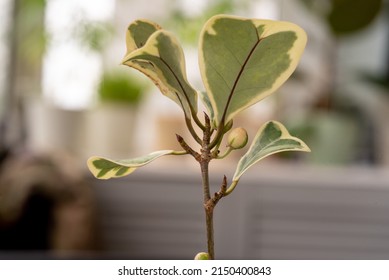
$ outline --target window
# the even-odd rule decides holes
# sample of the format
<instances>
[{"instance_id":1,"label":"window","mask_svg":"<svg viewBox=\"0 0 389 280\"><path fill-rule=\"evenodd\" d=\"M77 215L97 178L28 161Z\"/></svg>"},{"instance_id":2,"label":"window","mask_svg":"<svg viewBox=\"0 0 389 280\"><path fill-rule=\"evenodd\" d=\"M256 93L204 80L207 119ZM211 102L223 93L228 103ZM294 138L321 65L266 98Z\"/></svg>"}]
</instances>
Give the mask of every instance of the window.
<instances>
[{"instance_id":1,"label":"window","mask_svg":"<svg viewBox=\"0 0 389 280\"><path fill-rule=\"evenodd\" d=\"M108 0L101 0L97 1L89 0L50 0L47 4L45 23L50 40L44 60L43 71L43 91L45 98L49 100L54 104L60 107L68 109L79 109L88 107L93 99L96 85L99 79L102 69L102 63L100 54L87 48L76 38L78 25L83 22L92 21L107 21L112 17L114 9L114 1Z\"/></svg>"}]
</instances>

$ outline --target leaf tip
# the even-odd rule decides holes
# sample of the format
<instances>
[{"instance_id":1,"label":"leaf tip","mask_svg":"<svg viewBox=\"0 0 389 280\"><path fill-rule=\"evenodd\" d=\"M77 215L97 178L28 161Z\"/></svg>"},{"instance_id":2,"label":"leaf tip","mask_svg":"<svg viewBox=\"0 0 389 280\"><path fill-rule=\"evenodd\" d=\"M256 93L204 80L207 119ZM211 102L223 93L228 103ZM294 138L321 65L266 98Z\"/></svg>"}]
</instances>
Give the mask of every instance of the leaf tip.
<instances>
[{"instance_id":1,"label":"leaf tip","mask_svg":"<svg viewBox=\"0 0 389 280\"><path fill-rule=\"evenodd\" d=\"M96 165L96 161L100 160L100 158L96 156L91 156L93 157L88 158L87 162L87 166L89 170L92 174L92 175L98 179L102 179L101 178L99 175L100 171L97 167Z\"/></svg>"}]
</instances>

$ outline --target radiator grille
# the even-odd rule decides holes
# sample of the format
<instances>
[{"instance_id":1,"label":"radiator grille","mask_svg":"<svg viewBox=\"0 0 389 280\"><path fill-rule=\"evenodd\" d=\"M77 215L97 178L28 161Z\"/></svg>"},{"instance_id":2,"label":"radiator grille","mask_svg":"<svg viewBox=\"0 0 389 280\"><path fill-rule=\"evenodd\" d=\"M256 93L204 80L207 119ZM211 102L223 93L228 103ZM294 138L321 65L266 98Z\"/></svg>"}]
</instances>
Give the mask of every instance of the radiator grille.
<instances>
[{"instance_id":1,"label":"radiator grille","mask_svg":"<svg viewBox=\"0 0 389 280\"><path fill-rule=\"evenodd\" d=\"M362 181L344 172L340 178L334 180L333 176L312 177L308 178L303 174L293 173L292 180L286 181L285 177L272 175L253 175L242 181L234 194L224 200L217 206L215 220L216 251L218 259L389 259L389 182L387 175L366 177ZM199 182L189 175L176 180L174 176L156 176L152 173L142 173L127 179L96 182L96 191L100 209L100 216L104 247L107 253L123 255L127 258L150 259L191 259L197 252L206 250L202 203L202 192Z\"/></svg>"}]
</instances>

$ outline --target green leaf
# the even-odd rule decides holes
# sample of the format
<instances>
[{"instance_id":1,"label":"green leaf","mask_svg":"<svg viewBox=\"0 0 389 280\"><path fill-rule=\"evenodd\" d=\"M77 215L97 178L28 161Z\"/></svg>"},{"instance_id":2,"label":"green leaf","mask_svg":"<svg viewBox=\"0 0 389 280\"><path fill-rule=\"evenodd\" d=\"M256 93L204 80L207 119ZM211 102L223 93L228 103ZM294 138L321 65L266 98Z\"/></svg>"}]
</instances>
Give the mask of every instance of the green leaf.
<instances>
[{"instance_id":1,"label":"green leaf","mask_svg":"<svg viewBox=\"0 0 389 280\"><path fill-rule=\"evenodd\" d=\"M141 157L131 159L121 160L113 160L101 157L92 157L88 159L87 164L89 169L94 176L99 179L107 179L121 177L128 175L133 172L138 168L147 164L162 156L166 155L170 155L176 153L172 150L164 150L160 151L157 151Z\"/></svg>"},{"instance_id":2,"label":"green leaf","mask_svg":"<svg viewBox=\"0 0 389 280\"><path fill-rule=\"evenodd\" d=\"M146 43L149 37L155 32L162 29L159 25L153 22L145 20L136 20L128 26L126 34L126 40L127 54L132 52L139 48L143 47Z\"/></svg>"},{"instance_id":3,"label":"green leaf","mask_svg":"<svg viewBox=\"0 0 389 280\"><path fill-rule=\"evenodd\" d=\"M264 20L248 19L224 15L218 15L211 18L205 25L200 35L199 60L200 68L202 77L214 115L213 126L217 127L222 122L226 123L233 118L236 114L261 100L275 91L286 81L296 68L305 47L307 39L306 34L303 29L292 23L287 22Z\"/></svg>"},{"instance_id":4,"label":"green leaf","mask_svg":"<svg viewBox=\"0 0 389 280\"><path fill-rule=\"evenodd\" d=\"M285 127L280 123L276 121L271 121L264 124L257 133L249 149L246 153L240 160L233 178L234 183L238 181L244 172L248 170L253 165L262 159L270 155L281 152L288 151L295 151L310 152L309 148L303 141L298 138L291 136Z\"/></svg>"},{"instance_id":5,"label":"green leaf","mask_svg":"<svg viewBox=\"0 0 389 280\"><path fill-rule=\"evenodd\" d=\"M202 102L209 114L210 120L213 120L214 118L214 114L213 109L208 96L206 93L207 92L199 92L199 95Z\"/></svg>"},{"instance_id":6,"label":"green leaf","mask_svg":"<svg viewBox=\"0 0 389 280\"><path fill-rule=\"evenodd\" d=\"M139 20L129 25L127 32L127 52L122 62L123 64L134 68L142 72L152 80L164 95L176 102L184 111L186 118L190 119L192 114L197 113L197 91L193 89L187 80L185 66L185 60L183 51L178 41L172 33L161 29L158 25L147 21L139 21Z\"/></svg>"}]
</instances>

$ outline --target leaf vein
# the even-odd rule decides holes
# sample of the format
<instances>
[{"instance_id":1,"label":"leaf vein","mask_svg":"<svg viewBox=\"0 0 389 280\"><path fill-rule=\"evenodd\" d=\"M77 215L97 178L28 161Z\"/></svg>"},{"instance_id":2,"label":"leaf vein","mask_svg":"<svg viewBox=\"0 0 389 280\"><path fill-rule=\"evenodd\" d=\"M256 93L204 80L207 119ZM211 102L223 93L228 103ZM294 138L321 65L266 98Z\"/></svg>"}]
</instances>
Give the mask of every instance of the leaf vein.
<instances>
[{"instance_id":1,"label":"leaf vein","mask_svg":"<svg viewBox=\"0 0 389 280\"><path fill-rule=\"evenodd\" d=\"M167 62L160 56L160 60L165 64L174 77L178 83L186 99L191 110L192 113L194 109L192 106L189 98L187 93L182 84L180 80L176 74ZM182 102L181 99L180 102Z\"/></svg>"},{"instance_id":2,"label":"leaf vein","mask_svg":"<svg viewBox=\"0 0 389 280\"><path fill-rule=\"evenodd\" d=\"M221 123L224 123L228 109L230 104L236 88L246 66L253 54L255 50L263 39L260 38L258 32L258 30L253 26L255 30L257 36L257 40L250 51L245 60L235 80L232 88L229 95L226 106L223 113L221 120Z\"/></svg>"},{"instance_id":3,"label":"leaf vein","mask_svg":"<svg viewBox=\"0 0 389 280\"><path fill-rule=\"evenodd\" d=\"M209 65L211 66L216 73L224 82L229 90L231 90L231 87L228 82L224 77L217 69L215 66L210 63Z\"/></svg>"}]
</instances>

